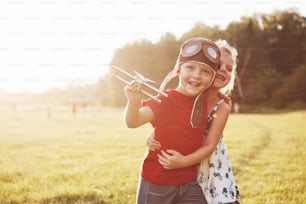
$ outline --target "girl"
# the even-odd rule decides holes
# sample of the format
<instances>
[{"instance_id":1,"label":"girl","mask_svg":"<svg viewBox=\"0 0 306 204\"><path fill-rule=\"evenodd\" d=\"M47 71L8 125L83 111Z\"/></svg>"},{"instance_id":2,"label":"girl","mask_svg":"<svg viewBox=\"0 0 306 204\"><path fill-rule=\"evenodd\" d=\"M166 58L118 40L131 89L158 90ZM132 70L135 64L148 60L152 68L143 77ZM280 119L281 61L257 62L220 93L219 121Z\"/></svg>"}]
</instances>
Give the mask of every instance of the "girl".
<instances>
[{"instance_id":1,"label":"girl","mask_svg":"<svg viewBox=\"0 0 306 204\"><path fill-rule=\"evenodd\" d=\"M213 86L207 91L208 97L208 109L210 113L208 119L203 146L195 152L184 156L176 150L170 149L162 152L158 156L160 164L166 169L172 169L181 168L201 162L198 180L206 199L209 204L230 203L238 203L239 196L239 192L232 172L225 145L222 138L222 133L231 109L231 100L224 95L228 96L233 88L236 74L236 63L237 53L236 49L232 47L224 40L219 40L216 44L218 45L221 51L221 68L217 72ZM153 151L161 147L160 143L151 136L147 140L148 147Z\"/></svg>"}]
</instances>

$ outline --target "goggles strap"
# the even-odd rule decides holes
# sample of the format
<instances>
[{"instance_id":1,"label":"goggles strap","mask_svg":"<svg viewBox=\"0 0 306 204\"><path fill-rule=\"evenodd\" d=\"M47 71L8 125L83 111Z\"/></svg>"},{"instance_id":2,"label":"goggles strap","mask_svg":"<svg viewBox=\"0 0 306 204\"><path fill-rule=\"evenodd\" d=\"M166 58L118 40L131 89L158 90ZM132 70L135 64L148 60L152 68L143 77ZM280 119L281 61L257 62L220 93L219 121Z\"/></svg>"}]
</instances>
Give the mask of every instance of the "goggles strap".
<instances>
[{"instance_id":1,"label":"goggles strap","mask_svg":"<svg viewBox=\"0 0 306 204\"><path fill-rule=\"evenodd\" d=\"M192 111L190 121L192 128L196 128L200 126L203 118L202 119L203 113L203 108L204 98L205 94L204 93L200 93L196 98L194 102Z\"/></svg>"},{"instance_id":2,"label":"goggles strap","mask_svg":"<svg viewBox=\"0 0 306 204\"><path fill-rule=\"evenodd\" d=\"M168 82L172 79L177 76L177 73L179 69L179 66L180 64L178 59L177 61L173 69L173 70L170 71L163 80L161 84L159 89L160 91L164 91Z\"/></svg>"}]
</instances>

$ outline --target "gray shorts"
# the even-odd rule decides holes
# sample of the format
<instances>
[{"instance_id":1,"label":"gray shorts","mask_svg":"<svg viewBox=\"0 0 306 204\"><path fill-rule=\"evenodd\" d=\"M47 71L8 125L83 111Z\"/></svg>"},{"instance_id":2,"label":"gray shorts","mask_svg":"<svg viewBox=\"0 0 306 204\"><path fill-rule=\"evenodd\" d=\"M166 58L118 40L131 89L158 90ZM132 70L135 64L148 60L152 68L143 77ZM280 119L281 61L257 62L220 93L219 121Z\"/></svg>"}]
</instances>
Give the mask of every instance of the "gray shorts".
<instances>
[{"instance_id":1,"label":"gray shorts","mask_svg":"<svg viewBox=\"0 0 306 204\"><path fill-rule=\"evenodd\" d=\"M155 184L144 180L140 178L137 195L137 204L207 204L206 200L202 191L196 179L196 178L189 182L183 184L175 185L165 185Z\"/></svg>"}]
</instances>

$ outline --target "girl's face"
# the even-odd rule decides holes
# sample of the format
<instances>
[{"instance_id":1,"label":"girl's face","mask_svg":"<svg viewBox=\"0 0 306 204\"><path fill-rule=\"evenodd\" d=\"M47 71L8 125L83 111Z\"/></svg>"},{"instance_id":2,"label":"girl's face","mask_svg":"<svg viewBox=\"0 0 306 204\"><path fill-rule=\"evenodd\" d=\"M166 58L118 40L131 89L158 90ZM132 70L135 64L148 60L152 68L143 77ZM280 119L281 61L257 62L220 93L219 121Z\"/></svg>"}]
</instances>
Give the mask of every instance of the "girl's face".
<instances>
[{"instance_id":1,"label":"girl's face","mask_svg":"<svg viewBox=\"0 0 306 204\"><path fill-rule=\"evenodd\" d=\"M223 49L221 49L220 64L220 68L221 69L217 70L215 80L213 86L214 88L219 89L220 89L224 87L230 82L231 76L233 69L233 60L232 56L227 50Z\"/></svg>"},{"instance_id":2,"label":"girl's face","mask_svg":"<svg viewBox=\"0 0 306 204\"><path fill-rule=\"evenodd\" d=\"M176 89L183 94L189 96L196 96L202 92L210 86L213 80L213 78L215 74L212 68L209 67L204 64L191 61L190 61L182 64L181 63L179 74L179 87Z\"/></svg>"}]
</instances>

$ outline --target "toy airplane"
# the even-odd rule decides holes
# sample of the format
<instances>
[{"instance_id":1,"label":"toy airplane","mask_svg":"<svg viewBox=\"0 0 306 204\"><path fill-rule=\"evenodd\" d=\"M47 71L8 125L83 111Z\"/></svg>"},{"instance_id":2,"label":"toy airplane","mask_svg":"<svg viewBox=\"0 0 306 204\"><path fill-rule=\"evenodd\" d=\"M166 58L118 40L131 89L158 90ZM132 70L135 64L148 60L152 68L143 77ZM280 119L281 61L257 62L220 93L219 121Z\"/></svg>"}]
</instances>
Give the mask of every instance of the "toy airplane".
<instances>
[{"instance_id":1,"label":"toy airplane","mask_svg":"<svg viewBox=\"0 0 306 204\"><path fill-rule=\"evenodd\" d=\"M118 75L118 71L119 72L130 78L130 79L135 81L135 82L140 84L154 91L163 96L168 97L168 95L148 83L156 83L150 79L146 78L141 74L135 71L134 70L135 75L133 75L129 73L123 69L114 65L111 65L112 69L116 70L115 71L112 75L112 76L126 84L130 86L131 85L130 81L127 80ZM142 89L140 89L140 92L149 97L159 102L161 102L161 100L155 96L146 91Z\"/></svg>"}]
</instances>

